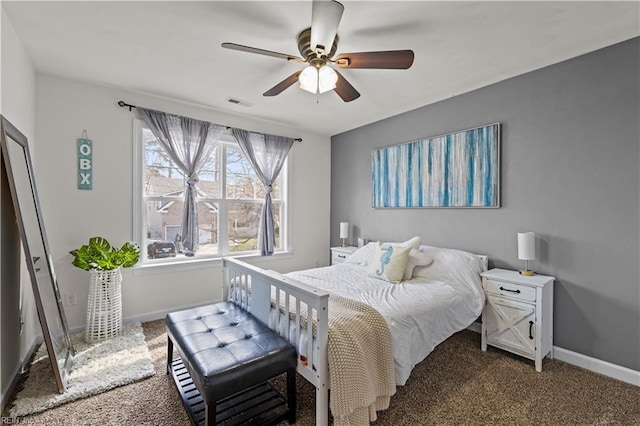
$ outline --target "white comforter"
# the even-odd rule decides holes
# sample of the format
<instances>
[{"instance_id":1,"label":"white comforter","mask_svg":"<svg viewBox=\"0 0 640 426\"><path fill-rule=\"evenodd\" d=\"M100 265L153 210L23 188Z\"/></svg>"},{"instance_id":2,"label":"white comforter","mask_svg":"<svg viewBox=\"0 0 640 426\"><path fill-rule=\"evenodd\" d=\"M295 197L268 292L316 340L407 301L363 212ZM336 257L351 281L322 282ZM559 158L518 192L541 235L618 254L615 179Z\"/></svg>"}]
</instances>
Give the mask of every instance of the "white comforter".
<instances>
[{"instance_id":1,"label":"white comforter","mask_svg":"<svg viewBox=\"0 0 640 426\"><path fill-rule=\"evenodd\" d=\"M397 385L405 385L414 366L425 358L436 346L454 333L468 327L481 313L484 303L484 295L479 274L482 269L482 261L477 257L461 251L448 249L438 249L433 252L434 263L427 268L422 268L419 276L396 285L367 275L366 257L356 255L345 263L332 266L288 273L287 276L339 295L366 303L376 309L386 320L391 331ZM426 252L432 248L423 248Z\"/></svg>"}]
</instances>

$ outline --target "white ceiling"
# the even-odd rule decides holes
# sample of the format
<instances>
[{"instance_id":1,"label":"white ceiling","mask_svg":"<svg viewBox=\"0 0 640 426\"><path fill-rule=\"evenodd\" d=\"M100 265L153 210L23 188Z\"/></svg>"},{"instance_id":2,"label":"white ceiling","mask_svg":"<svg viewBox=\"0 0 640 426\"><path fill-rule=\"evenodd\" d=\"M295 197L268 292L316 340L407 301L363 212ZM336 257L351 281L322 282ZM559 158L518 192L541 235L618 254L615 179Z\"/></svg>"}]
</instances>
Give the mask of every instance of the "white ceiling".
<instances>
[{"instance_id":1,"label":"white ceiling","mask_svg":"<svg viewBox=\"0 0 640 426\"><path fill-rule=\"evenodd\" d=\"M336 134L640 35L639 2L560 2L360 1L347 1L339 30L338 53L380 50L413 49L416 59L410 70L342 70L342 74L362 95L358 100L345 104L333 91L316 97L293 85L277 97L263 97L262 93L303 66L276 58L223 49L221 42L232 42L299 56L295 36L311 24L311 1L210 2L200 1L125 2L107 1L37 2L1 1L31 57L37 72L157 95L221 110L253 116L328 135ZM251 108L227 103L229 97L251 102Z\"/></svg>"}]
</instances>

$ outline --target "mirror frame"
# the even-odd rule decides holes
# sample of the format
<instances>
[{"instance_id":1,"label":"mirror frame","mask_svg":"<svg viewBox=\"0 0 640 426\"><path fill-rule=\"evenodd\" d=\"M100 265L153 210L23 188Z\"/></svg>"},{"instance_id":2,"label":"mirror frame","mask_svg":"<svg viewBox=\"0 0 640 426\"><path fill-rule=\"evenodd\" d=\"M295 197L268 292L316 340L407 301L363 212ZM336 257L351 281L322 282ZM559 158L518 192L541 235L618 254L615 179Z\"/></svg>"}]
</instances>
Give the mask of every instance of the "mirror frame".
<instances>
[{"instance_id":1,"label":"mirror frame","mask_svg":"<svg viewBox=\"0 0 640 426\"><path fill-rule=\"evenodd\" d=\"M45 231L44 223L36 187L32 163L27 138L3 116L1 116L0 141L1 151L7 173L8 181L27 266L30 275L37 311L58 391L62 394L66 387L74 351L56 277ZM29 199L33 201L41 239L37 244L42 244L47 265L48 280L38 280L38 274L40 267L35 266L40 258L32 255L32 249L26 232L24 218L21 213L32 206L21 205L17 188L16 180L18 176L15 176L8 144L13 142L17 143L23 150L26 169L28 175L31 194L23 195L23 199ZM40 294L50 290L42 286L52 285L57 309L46 309ZM62 341L54 342L57 337L53 335L50 324L60 324L62 331ZM57 352L55 342L63 349ZM36 241L31 242L35 248ZM50 306L49 302L46 307Z\"/></svg>"}]
</instances>

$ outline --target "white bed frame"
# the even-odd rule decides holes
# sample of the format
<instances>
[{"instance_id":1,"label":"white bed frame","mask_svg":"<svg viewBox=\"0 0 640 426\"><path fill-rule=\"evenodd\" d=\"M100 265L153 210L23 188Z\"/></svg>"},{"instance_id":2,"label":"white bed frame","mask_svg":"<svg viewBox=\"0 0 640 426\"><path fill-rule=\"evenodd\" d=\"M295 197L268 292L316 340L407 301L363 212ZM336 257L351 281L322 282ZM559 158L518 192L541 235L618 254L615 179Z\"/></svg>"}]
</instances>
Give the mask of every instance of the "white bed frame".
<instances>
[{"instance_id":1,"label":"white bed frame","mask_svg":"<svg viewBox=\"0 0 640 426\"><path fill-rule=\"evenodd\" d=\"M224 286L223 290L224 300L232 300L264 323L269 324L272 293L276 297L275 306L284 306L285 312L289 311L294 313L296 336L300 336L301 322L301 314L309 318L317 318L315 338L307 338L306 346L307 359L299 356L297 371L316 388L316 425L323 426L328 425L329 409L329 372L327 356L328 324L328 292L287 277L274 271L268 271L232 258L223 258ZM274 330L285 330L279 333L289 340L290 324L290 316L284 314L285 327L280 327L281 315L275 315ZM313 321L306 321L307 336L313 336ZM478 255L482 260L484 271L488 266L488 256ZM302 312L301 303L305 303L307 312Z\"/></svg>"},{"instance_id":2,"label":"white bed frame","mask_svg":"<svg viewBox=\"0 0 640 426\"><path fill-rule=\"evenodd\" d=\"M284 276L276 272L264 270L233 258L223 258L224 285L223 290L224 300L231 300L263 322L268 325L271 306L271 295L275 293L275 305L280 306L282 299L285 311L294 312L292 321L295 321L295 330L301 330L301 315L309 319L316 318L316 328L315 339L311 338L313 334L313 321L306 321L307 340L306 347L307 358L299 357L297 371L316 388L316 425L324 426L328 424L329 410L329 375L327 355L328 323L328 292ZM274 330L285 329L283 336L289 340L290 316L286 315L282 317L285 322L284 327L280 327L281 315L275 315ZM307 305L304 313L302 304ZM301 333L296 332L297 337Z\"/></svg>"}]
</instances>

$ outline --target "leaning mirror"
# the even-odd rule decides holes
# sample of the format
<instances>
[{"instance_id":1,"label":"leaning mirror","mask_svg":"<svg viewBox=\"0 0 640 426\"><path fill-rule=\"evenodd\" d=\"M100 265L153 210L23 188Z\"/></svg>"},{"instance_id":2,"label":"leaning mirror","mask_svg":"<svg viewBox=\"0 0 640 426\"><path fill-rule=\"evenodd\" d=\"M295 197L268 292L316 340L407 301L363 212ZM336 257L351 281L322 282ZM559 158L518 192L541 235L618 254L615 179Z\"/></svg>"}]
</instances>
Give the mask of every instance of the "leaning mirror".
<instances>
[{"instance_id":1,"label":"leaning mirror","mask_svg":"<svg viewBox=\"0 0 640 426\"><path fill-rule=\"evenodd\" d=\"M73 349L52 262L36 188L33 169L26 137L7 120L1 116L1 129L0 144L20 234L28 270L30 275L37 311L50 361L59 392L64 392L73 353Z\"/></svg>"}]
</instances>

